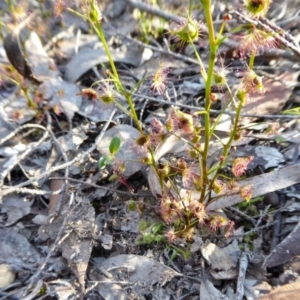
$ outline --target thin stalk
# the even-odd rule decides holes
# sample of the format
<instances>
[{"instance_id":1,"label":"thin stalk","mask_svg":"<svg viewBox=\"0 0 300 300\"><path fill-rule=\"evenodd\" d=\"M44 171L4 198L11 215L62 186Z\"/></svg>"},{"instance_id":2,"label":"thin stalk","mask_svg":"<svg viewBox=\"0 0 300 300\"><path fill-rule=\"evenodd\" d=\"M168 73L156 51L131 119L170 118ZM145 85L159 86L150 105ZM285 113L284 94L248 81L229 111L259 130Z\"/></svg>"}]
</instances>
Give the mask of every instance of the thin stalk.
<instances>
[{"instance_id":1,"label":"thin stalk","mask_svg":"<svg viewBox=\"0 0 300 300\"><path fill-rule=\"evenodd\" d=\"M196 58L200 66L200 72L205 82L206 82L207 78L207 74L203 63L198 53L194 44L191 40L190 38L190 41L193 48Z\"/></svg>"},{"instance_id":2,"label":"thin stalk","mask_svg":"<svg viewBox=\"0 0 300 300\"><path fill-rule=\"evenodd\" d=\"M121 82L116 68L110 51L108 46L106 42L105 36L100 22L93 22L93 21L89 16L85 16L77 12L72 9L68 8L69 11L82 18L89 22L98 36L103 46L111 66L112 72L112 77L113 77L116 89L120 91L126 99L127 102L130 108L131 116L133 119L138 129L143 134L143 130L141 125L138 119L134 105L131 96L131 94L128 94Z\"/></svg>"},{"instance_id":3,"label":"thin stalk","mask_svg":"<svg viewBox=\"0 0 300 300\"><path fill-rule=\"evenodd\" d=\"M211 4L211 0L200 0L203 6L206 21L208 30L209 42L210 49L209 60L205 92L205 109L207 113L204 117L205 134L204 137L204 147L202 159L203 181L203 187L201 191L200 202L204 201L207 188L208 181L207 162L209 146L210 138L210 130L211 128L210 117L211 99L210 99L213 74L215 64L215 60L218 47L218 44L215 39L215 35L212 17Z\"/></svg>"},{"instance_id":4,"label":"thin stalk","mask_svg":"<svg viewBox=\"0 0 300 300\"><path fill-rule=\"evenodd\" d=\"M142 134L143 130L142 127L138 119L134 105L130 95L127 93L124 87L121 82L110 51L106 42L105 36L101 25L100 22L95 23L90 20L89 20L94 30L98 36L102 43L107 56L110 63L111 69L112 67L113 76L116 82L117 87L125 97L130 108L131 114L131 116L136 124L136 125L138 129Z\"/></svg>"},{"instance_id":5,"label":"thin stalk","mask_svg":"<svg viewBox=\"0 0 300 300\"><path fill-rule=\"evenodd\" d=\"M37 107L36 103L33 100L30 95L28 91L28 89L21 88L21 89L23 92L27 101L29 108L34 109L38 108Z\"/></svg>"},{"instance_id":6,"label":"thin stalk","mask_svg":"<svg viewBox=\"0 0 300 300\"><path fill-rule=\"evenodd\" d=\"M227 157L229 153L231 146L232 143L236 135L238 126L239 118L243 105L242 101L241 100L236 110L235 122L234 123L233 129L230 135L228 143L223 147L222 155L223 157ZM224 163L220 162L216 172L211 182L210 187L215 180L216 180L220 170L223 164Z\"/></svg>"},{"instance_id":7,"label":"thin stalk","mask_svg":"<svg viewBox=\"0 0 300 300\"><path fill-rule=\"evenodd\" d=\"M251 54L249 61L249 69L253 70L252 69L254 64L255 57L255 53L256 55L255 51L252 51Z\"/></svg>"}]
</instances>

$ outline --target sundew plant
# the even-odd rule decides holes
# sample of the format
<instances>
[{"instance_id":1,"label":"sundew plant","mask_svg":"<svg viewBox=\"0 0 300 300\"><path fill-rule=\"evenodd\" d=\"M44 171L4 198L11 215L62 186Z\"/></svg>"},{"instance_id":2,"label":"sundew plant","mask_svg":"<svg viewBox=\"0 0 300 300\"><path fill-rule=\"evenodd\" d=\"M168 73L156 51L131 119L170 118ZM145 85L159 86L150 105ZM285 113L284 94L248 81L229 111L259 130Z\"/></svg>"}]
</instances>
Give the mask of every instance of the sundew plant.
<instances>
[{"instance_id":1,"label":"sundew plant","mask_svg":"<svg viewBox=\"0 0 300 300\"><path fill-rule=\"evenodd\" d=\"M232 232L234 224L223 215L207 210L207 205L214 201L218 201L223 195L232 193L239 194L242 200L248 201L252 195L252 185L240 186L238 180L244 176L252 157L231 158L230 150L234 142L240 138L243 133L240 123L240 115L244 106L253 94L263 97L266 90L262 79L253 69L256 56L269 47L279 47L278 33L261 26L271 4L271 0L245 0L239 15L244 16L244 22L229 32L225 32L226 25L235 15L225 14L217 32L213 19L211 0L199 0L205 17L200 21L191 14L192 4L188 3L186 18L171 27L168 33L174 43L178 43L178 49L182 49L187 43L192 47L199 66L199 73L203 79L205 88L204 95L204 110L193 112L175 107L170 108L165 122L153 117L150 126L144 126L140 120L133 99L133 94L138 87L144 84L144 80L139 81L131 90L126 89L119 76L103 31L104 16L97 2L93 0L78 1L78 10L69 8L64 1L56 1L56 13L60 15L62 10L68 9L88 22L101 41L110 64L107 80L97 83L102 87L97 91L92 88L82 88L82 94L105 103L114 103L132 119L141 136L134 142L144 154L141 162L148 167L150 188L157 201L157 212L161 226L151 226L156 229L142 237L141 242L165 241L171 243L191 241L197 232L220 232L227 236ZM228 72L219 53L220 46L229 36L238 41L240 46L236 49L236 53L244 63L245 67L237 87L231 88L227 78ZM150 91L154 94L164 96L168 83L169 68L162 63L151 79ZM160 162L162 148L171 143L185 143L185 156L177 157L174 163ZM216 128L225 110L230 107L234 111L231 129L224 140L218 133ZM228 96L227 104L218 116L213 118L211 110L216 99L212 88L224 90ZM204 38L208 39L208 60L203 62L195 46ZM210 156L212 141L217 141L222 148L211 163ZM100 168L114 164L114 154L100 159ZM125 167L118 160L118 167L114 169L117 174L114 178L125 180L122 176ZM120 94L126 99L128 110L118 103L116 94ZM122 145L114 139L111 146L115 154ZM230 166L230 174L223 171L225 166Z\"/></svg>"}]
</instances>

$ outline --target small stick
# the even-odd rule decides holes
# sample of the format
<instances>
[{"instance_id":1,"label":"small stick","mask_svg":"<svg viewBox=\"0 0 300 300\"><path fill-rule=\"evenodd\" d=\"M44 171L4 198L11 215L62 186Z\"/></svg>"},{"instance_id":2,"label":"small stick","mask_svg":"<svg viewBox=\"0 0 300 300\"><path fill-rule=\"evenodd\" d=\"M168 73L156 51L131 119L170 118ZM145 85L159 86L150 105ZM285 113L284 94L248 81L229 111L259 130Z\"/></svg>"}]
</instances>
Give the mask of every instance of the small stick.
<instances>
[{"instance_id":1,"label":"small stick","mask_svg":"<svg viewBox=\"0 0 300 300\"><path fill-rule=\"evenodd\" d=\"M248 264L248 256L246 252L243 252L240 259L239 272L239 274L237 284L236 300L242 300L244 295L244 287L246 272Z\"/></svg>"}]
</instances>

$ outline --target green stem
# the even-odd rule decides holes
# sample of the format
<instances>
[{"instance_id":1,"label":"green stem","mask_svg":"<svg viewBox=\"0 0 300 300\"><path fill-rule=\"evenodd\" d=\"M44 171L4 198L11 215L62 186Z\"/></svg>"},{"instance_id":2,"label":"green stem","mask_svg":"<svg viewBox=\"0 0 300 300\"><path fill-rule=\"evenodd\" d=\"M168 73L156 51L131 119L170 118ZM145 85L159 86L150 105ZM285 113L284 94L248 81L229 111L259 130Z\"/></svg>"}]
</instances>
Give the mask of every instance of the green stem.
<instances>
[{"instance_id":1,"label":"green stem","mask_svg":"<svg viewBox=\"0 0 300 300\"><path fill-rule=\"evenodd\" d=\"M95 23L90 20L89 21L90 23L97 34L102 43L110 64L112 71L116 84L116 88L121 91L121 92L124 96L125 97L130 108L131 114L131 116L136 124L136 125L138 129L142 134L143 131L142 127L138 119L134 105L130 94L128 94L121 82L110 51L106 42L105 36L101 25L100 22Z\"/></svg>"},{"instance_id":2,"label":"green stem","mask_svg":"<svg viewBox=\"0 0 300 300\"><path fill-rule=\"evenodd\" d=\"M117 90L121 92L126 99L127 102L130 108L131 116L133 119L138 129L142 134L143 132L142 126L140 123L137 116L135 108L133 103L131 94L127 93L126 89L124 87L121 82L116 68L110 51L108 45L107 45L105 37L100 21L94 22L91 18L91 17L87 15L85 16L77 12L70 8L67 9L76 15L88 21L98 36L103 45L105 51L111 66L113 78L114 78L114 83ZM95 6L91 5L91 9L95 8L93 7Z\"/></svg>"},{"instance_id":3,"label":"green stem","mask_svg":"<svg viewBox=\"0 0 300 300\"><path fill-rule=\"evenodd\" d=\"M255 53L256 55L255 51L252 51L251 54L249 61L249 69L253 70L252 69L254 64L255 57Z\"/></svg>"},{"instance_id":4,"label":"green stem","mask_svg":"<svg viewBox=\"0 0 300 300\"><path fill-rule=\"evenodd\" d=\"M243 103L241 100L237 108L236 109L236 114L234 123L233 128L230 135L229 140L225 146L224 144L223 150L221 155L224 157L227 157L229 153L232 143L236 135L238 128L238 124L241 111L243 107ZM217 178L219 174L220 169L222 168L223 164L224 163L220 162L218 167L212 180L210 185L211 187L213 183Z\"/></svg>"},{"instance_id":5,"label":"green stem","mask_svg":"<svg viewBox=\"0 0 300 300\"><path fill-rule=\"evenodd\" d=\"M190 40L192 46L197 60L200 66L200 72L205 82L206 82L207 78L207 74L203 63L194 44L191 40L191 37Z\"/></svg>"},{"instance_id":6,"label":"green stem","mask_svg":"<svg viewBox=\"0 0 300 300\"><path fill-rule=\"evenodd\" d=\"M203 181L203 186L201 192L200 201L202 202L204 201L208 183L208 179L207 164L209 145L210 139L210 131L211 127L210 118L211 98L210 100L211 93L211 89L216 55L218 47L218 44L215 38L215 34L212 17L211 4L211 0L200 0L203 6L206 21L208 30L209 42L210 49L209 60L207 75L205 91L205 109L207 113L204 117L204 124L205 128L204 139L204 148L201 163L202 161Z\"/></svg>"}]
</instances>

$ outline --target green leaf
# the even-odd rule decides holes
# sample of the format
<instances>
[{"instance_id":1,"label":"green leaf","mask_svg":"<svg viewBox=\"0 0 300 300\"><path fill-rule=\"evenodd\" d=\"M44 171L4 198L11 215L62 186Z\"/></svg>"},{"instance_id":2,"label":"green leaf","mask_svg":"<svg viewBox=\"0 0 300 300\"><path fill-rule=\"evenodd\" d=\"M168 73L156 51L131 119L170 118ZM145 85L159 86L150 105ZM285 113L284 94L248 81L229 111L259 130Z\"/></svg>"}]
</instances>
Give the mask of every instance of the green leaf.
<instances>
[{"instance_id":1,"label":"green leaf","mask_svg":"<svg viewBox=\"0 0 300 300\"><path fill-rule=\"evenodd\" d=\"M106 167L107 163L107 157L105 156L101 156L103 157L100 157L98 164L99 165L99 169L104 169Z\"/></svg>"},{"instance_id":2,"label":"green leaf","mask_svg":"<svg viewBox=\"0 0 300 300\"><path fill-rule=\"evenodd\" d=\"M114 162L114 157L110 156L103 156L101 157L100 158L98 162L99 168L99 169L103 169L108 165L112 165Z\"/></svg>"},{"instance_id":3,"label":"green leaf","mask_svg":"<svg viewBox=\"0 0 300 300\"><path fill-rule=\"evenodd\" d=\"M117 179L120 177L116 174L112 174L108 179L108 181L112 181Z\"/></svg>"},{"instance_id":4,"label":"green leaf","mask_svg":"<svg viewBox=\"0 0 300 300\"><path fill-rule=\"evenodd\" d=\"M111 141L109 146L109 150L112 155L115 155L119 150L121 144L121 140L117 137L114 137Z\"/></svg>"},{"instance_id":5,"label":"green leaf","mask_svg":"<svg viewBox=\"0 0 300 300\"><path fill-rule=\"evenodd\" d=\"M138 227L140 231L144 231L148 228L148 224L146 220L141 220L141 222L140 222Z\"/></svg>"},{"instance_id":6,"label":"green leaf","mask_svg":"<svg viewBox=\"0 0 300 300\"><path fill-rule=\"evenodd\" d=\"M129 200L128 207L129 211L135 211L136 209L136 202L133 200Z\"/></svg>"},{"instance_id":7,"label":"green leaf","mask_svg":"<svg viewBox=\"0 0 300 300\"><path fill-rule=\"evenodd\" d=\"M113 164L115 160L114 157L110 156L106 156L106 165L112 165Z\"/></svg>"}]
</instances>

